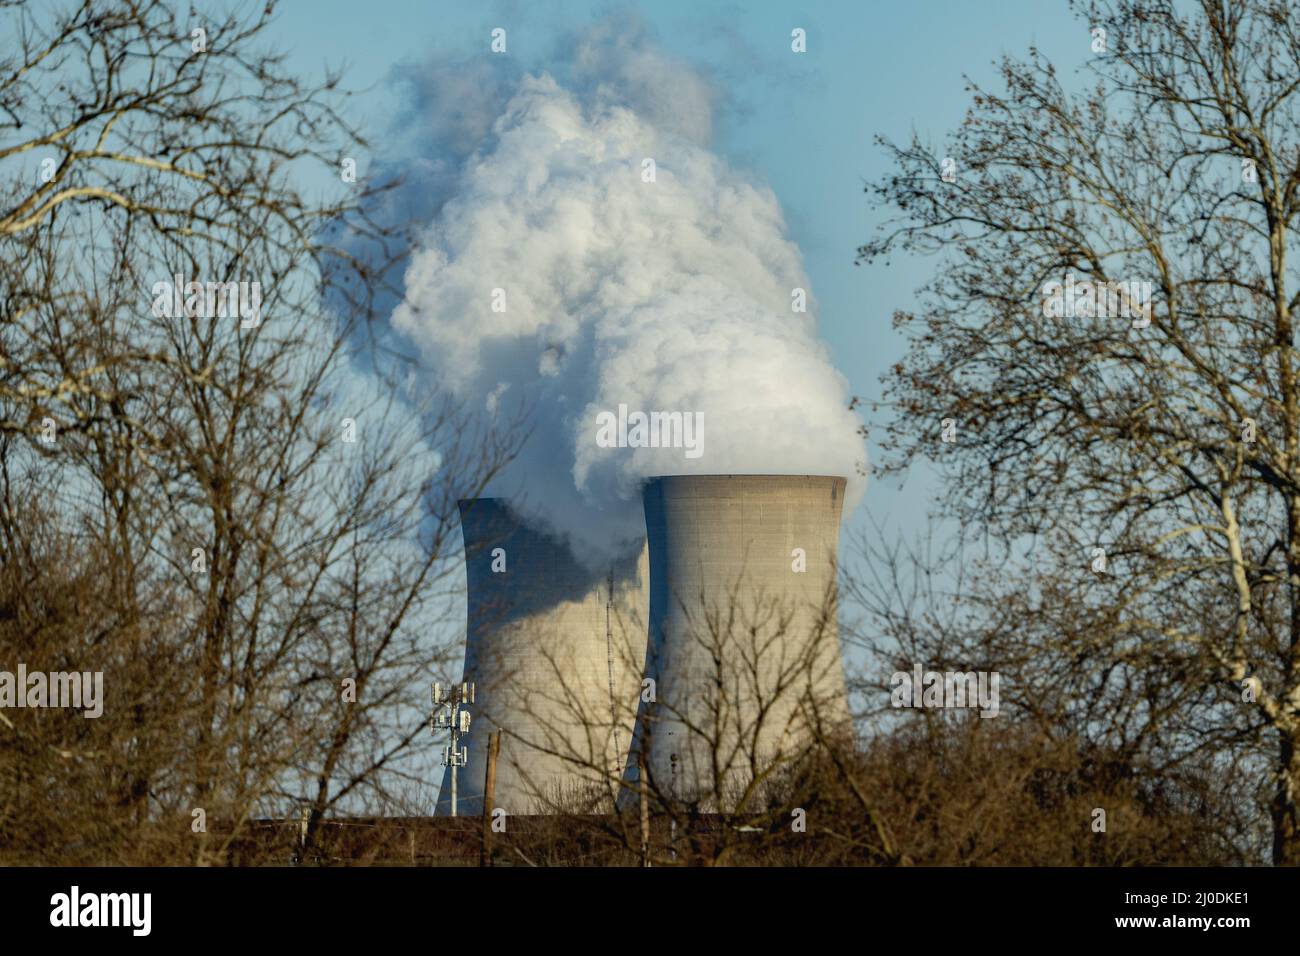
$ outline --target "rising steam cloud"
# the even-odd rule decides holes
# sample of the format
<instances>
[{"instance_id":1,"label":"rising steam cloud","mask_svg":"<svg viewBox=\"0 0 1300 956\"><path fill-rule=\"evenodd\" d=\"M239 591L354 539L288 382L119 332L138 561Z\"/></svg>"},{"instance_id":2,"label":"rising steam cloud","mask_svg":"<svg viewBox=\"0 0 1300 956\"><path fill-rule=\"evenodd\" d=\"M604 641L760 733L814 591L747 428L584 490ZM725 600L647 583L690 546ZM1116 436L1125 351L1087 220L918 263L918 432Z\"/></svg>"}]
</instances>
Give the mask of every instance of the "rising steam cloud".
<instances>
[{"instance_id":1,"label":"rising steam cloud","mask_svg":"<svg viewBox=\"0 0 1300 956\"><path fill-rule=\"evenodd\" d=\"M439 387L488 418L527 408L533 431L522 453L492 491L510 498L521 512L568 540L577 556L595 563L626 551L645 535L638 489L645 477L663 474L836 474L850 478L847 513L863 491L857 468L866 459L856 417L847 409L847 388L817 336L811 295L807 314L792 311L792 289L810 290L798 248L788 239L777 198L709 150L714 99L708 82L683 64L667 60L636 37L600 28L573 47L559 74L518 75L493 101L499 113L483 126L481 141L455 160L454 183L407 262L404 300L394 310L391 326L421 350ZM680 448L614 448L597 446L597 415L623 405L632 410L704 413L703 455L688 459ZM643 182L644 159L655 162L655 182ZM505 312L492 309L496 289L504 290Z\"/></svg>"}]
</instances>

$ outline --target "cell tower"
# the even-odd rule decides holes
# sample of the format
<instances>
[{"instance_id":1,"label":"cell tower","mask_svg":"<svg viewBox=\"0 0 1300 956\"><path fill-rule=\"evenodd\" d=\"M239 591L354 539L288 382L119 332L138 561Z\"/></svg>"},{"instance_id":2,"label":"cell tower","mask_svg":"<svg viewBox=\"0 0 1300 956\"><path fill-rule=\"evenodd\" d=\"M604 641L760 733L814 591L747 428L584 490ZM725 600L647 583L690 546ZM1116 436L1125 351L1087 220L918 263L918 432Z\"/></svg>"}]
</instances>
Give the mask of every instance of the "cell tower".
<instances>
[{"instance_id":1,"label":"cell tower","mask_svg":"<svg viewBox=\"0 0 1300 956\"><path fill-rule=\"evenodd\" d=\"M475 684L471 682L445 688L441 683L432 683L432 701L435 711L430 722L430 729L436 735L443 732L449 733L450 739L443 751L443 766L449 767L450 791L450 816L457 816L457 787L458 769L468 765L468 746L460 743L461 737L469 734L471 715L466 706L474 704Z\"/></svg>"}]
</instances>

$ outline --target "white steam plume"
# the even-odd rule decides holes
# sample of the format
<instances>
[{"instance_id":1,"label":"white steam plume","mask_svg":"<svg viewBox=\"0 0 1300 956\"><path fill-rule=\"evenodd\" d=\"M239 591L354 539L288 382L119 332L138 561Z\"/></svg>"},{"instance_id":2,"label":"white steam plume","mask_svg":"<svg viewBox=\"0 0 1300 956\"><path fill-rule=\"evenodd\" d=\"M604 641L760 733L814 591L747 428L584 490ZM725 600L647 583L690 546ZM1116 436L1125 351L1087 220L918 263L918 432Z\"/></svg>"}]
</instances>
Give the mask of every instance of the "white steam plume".
<instances>
[{"instance_id":1,"label":"white steam plume","mask_svg":"<svg viewBox=\"0 0 1300 956\"><path fill-rule=\"evenodd\" d=\"M850 478L846 515L861 495L865 452L856 417L847 408L847 387L817 336L813 313L792 312L792 289L810 289L798 248L786 238L782 213L773 192L751 182L708 149L714 101L707 82L686 67L601 30L574 48L568 90L548 74L522 76L478 150L465 158L454 189L409 257L404 300L393 313L392 326L419 346L442 387L488 417L520 404L531 411L533 432L523 451L493 492L511 498L522 512L568 540L577 556L596 564L640 541L644 531L638 491L644 478L660 474L836 474ZM681 448L598 448L596 416L622 404L631 410L704 413L703 455L688 459ZM655 182L642 181L645 158L655 160ZM495 288L505 292L505 312L493 310Z\"/></svg>"}]
</instances>

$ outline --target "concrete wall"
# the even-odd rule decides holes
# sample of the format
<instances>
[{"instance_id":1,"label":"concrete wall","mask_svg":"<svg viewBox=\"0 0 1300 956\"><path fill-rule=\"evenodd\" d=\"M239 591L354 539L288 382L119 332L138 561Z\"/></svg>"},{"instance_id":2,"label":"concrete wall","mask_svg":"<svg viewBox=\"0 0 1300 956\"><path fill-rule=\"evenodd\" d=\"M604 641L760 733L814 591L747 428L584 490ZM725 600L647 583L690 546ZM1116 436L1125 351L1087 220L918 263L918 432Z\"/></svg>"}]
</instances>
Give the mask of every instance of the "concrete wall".
<instances>
[{"instance_id":1,"label":"concrete wall","mask_svg":"<svg viewBox=\"0 0 1300 956\"><path fill-rule=\"evenodd\" d=\"M818 476L685 476L651 479L644 491L651 585L647 674L656 680L657 703L642 708L650 731L645 745L656 787L708 805L719 796L727 803L751 781L751 757L766 767L806 753L813 718L832 729L848 726L848 707L835 612L836 563L845 478ZM796 547L806 555L806 571L794 571Z\"/></svg>"},{"instance_id":2,"label":"concrete wall","mask_svg":"<svg viewBox=\"0 0 1300 956\"><path fill-rule=\"evenodd\" d=\"M467 643L463 679L478 683L468 744L469 764L458 772L458 812L462 814L481 814L488 733L499 726L504 731L494 804L512 814L554 811L559 800L569 807L617 784L631 741L645 656L648 582L647 558L644 549L612 568L593 571L579 564L563 544L524 526L501 500L486 498L460 502L467 575ZM445 771L436 813L449 813L450 770ZM495 548L505 549L505 572L492 571Z\"/></svg>"}]
</instances>

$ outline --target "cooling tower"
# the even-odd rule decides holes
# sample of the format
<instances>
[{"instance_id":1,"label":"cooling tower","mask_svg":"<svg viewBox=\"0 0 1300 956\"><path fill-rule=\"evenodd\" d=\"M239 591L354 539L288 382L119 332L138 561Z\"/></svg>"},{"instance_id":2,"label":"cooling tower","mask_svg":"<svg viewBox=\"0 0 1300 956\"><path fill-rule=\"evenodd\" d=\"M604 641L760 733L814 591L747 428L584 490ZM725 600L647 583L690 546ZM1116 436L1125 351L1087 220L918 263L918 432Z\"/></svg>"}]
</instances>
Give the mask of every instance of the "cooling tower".
<instances>
[{"instance_id":1,"label":"cooling tower","mask_svg":"<svg viewBox=\"0 0 1300 956\"><path fill-rule=\"evenodd\" d=\"M458 814L481 814L489 732L503 730L493 805L513 814L604 809L623 769L633 732L645 657L648 579L645 549L610 568L593 571L577 562L564 544L524 525L501 499L482 498L460 501L467 579L467 639L463 679L477 684L469 735L461 739L468 747L468 765L458 771ZM436 813L450 813L450 767L444 773Z\"/></svg>"},{"instance_id":2,"label":"cooling tower","mask_svg":"<svg viewBox=\"0 0 1300 956\"><path fill-rule=\"evenodd\" d=\"M643 490L651 581L647 675L656 678L656 702L644 707L635 750L644 746L656 790L705 805L734 802L751 782L806 752L814 727L829 734L845 732L850 724L836 620L836 563L845 478L817 476L676 476L652 479Z\"/></svg>"}]
</instances>

